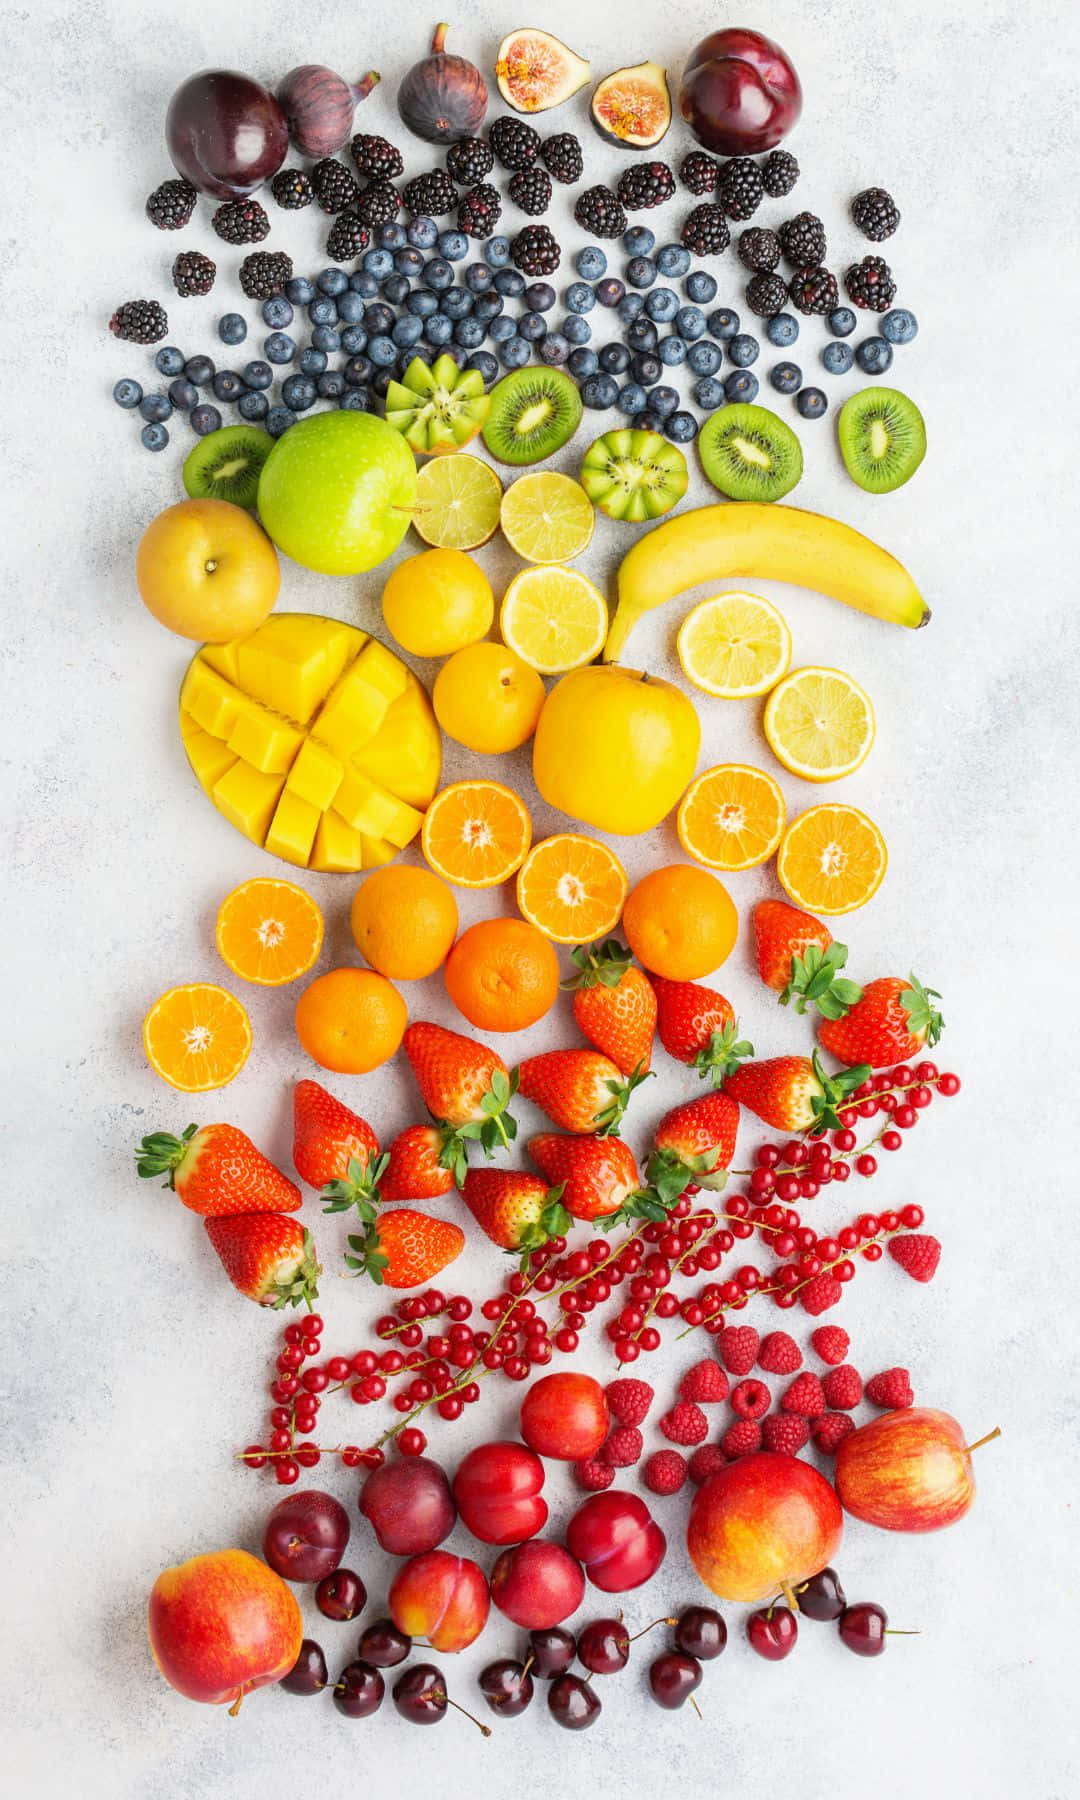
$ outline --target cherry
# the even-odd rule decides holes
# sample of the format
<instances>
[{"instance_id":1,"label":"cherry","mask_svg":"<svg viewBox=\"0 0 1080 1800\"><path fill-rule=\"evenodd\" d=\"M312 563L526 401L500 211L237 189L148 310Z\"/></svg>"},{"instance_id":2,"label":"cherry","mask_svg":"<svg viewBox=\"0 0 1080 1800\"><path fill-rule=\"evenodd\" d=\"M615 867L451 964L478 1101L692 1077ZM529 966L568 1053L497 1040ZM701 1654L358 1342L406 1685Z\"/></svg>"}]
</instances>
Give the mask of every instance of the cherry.
<instances>
[{"instance_id":1,"label":"cherry","mask_svg":"<svg viewBox=\"0 0 1080 1800\"><path fill-rule=\"evenodd\" d=\"M877 1657L886 1649L887 1617L883 1609L875 1603L862 1602L845 1607L839 1616L838 1629L841 1640L855 1654L865 1657Z\"/></svg>"},{"instance_id":2,"label":"cherry","mask_svg":"<svg viewBox=\"0 0 1080 1800\"><path fill-rule=\"evenodd\" d=\"M594 1621L585 1626L578 1636L577 1657L592 1674L618 1673L628 1663L630 1639L623 1622L619 1619L607 1618Z\"/></svg>"},{"instance_id":3,"label":"cherry","mask_svg":"<svg viewBox=\"0 0 1080 1800\"><path fill-rule=\"evenodd\" d=\"M535 1629L529 1633L530 1658L529 1665L533 1673L542 1679L550 1679L561 1674L569 1668L577 1652L577 1641L571 1633L558 1627Z\"/></svg>"},{"instance_id":4,"label":"cherry","mask_svg":"<svg viewBox=\"0 0 1080 1800\"><path fill-rule=\"evenodd\" d=\"M840 1617L847 1605L844 1591L835 1571L829 1566L820 1571L808 1581L797 1588L796 1592L800 1613L811 1620L828 1622Z\"/></svg>"},{"instance_id":5,"label":"cherry","mask_svg":"<svg viewBox=\"0 0 1080 1800\"><path fill-rule=\"evenodd\" d=\"M727 1627L721 1615L713 1609L695 1605L685 1609L678 1619L674 1637L679 1650L699 1660L712 1660L724 1651L727 1641Z\"/></svg>"},{"instance_id":6,"label":"cherry","mask_svg":"<svg viewBox=\"0 0 1080 1800\"><path fill-rule=\"evenodd\" d=\"M490 1736L490 1728L474 1718L449 1697L441 1671L434 1665L420 1663L413 1666L399 1677L392 1690L394 1705L401 1716L410 1722L422 1725L440 1723L450 1705L472 1720L485 1736Z\"/></svg>"},{"instance_id":7,"label":"cherry","mask_svg":"<svg viewBox=\"0 0 1080 1800\"><path fill-rule=\"evenodd\" d=\"M350 1718L365 1718L378 1711L384 1698L385 1684L382 1676L376 1668L360 1659L346 1665L333 1689L334 1704L341 1713Z\"/></svg>"},{"instance_id":8,"label":"cherry","mask_svg":"<svg viewBox=\"0 0 1080 1800\"><path fill-rule=\"evenodd\" d=\"M313 1640L304 1638L296 1662L291 1671L282 1678L279 1684L281 1688L292 1694L309 1695L322 1691L327 1685L328 1677L326 1660L321 1647Z\"/></svg>"},{"instance_id":9,"label":"cherry","mask_svg":"<svg viewBox=\"0 0 1080 1800\"><path fill-rule=\"evenodd\" d=\"M794 1648L799 1633L795 1615L787 1608L774 1605L751 1613L747 1621L747 1635L751 1648L765 1660L782 1661Z\"/></svg>"},{"instance_id":10,"label":"cherry","mask_svg":"<svg viewBox=\"0 0 1080 1800\"><path fill-rule=\"evenodd\" d=\"M517 1716L529 1706L535 1692L531 1675L523 1664L513 1659L505 1658L490 1663L479 1673L478 1684L491 1710L502 1716Z\"/></svg>"},{"instance_id":11,"label":"cherry","mask_svg":"<svg viewBox=\"0 0 1080 1800\"><path fill-rule=\"evenodd\" d=\"M358 1575L346 1568L339 1568L318 1583L315 1590L315 1603L326 1618L338 1622L348 1622L355 1618L364 1608L367 1598L365 1585Z\"/></svg>"},{"instance_id":12,"label":"cherry","mask_svg":"<svg viewBox=\"0 0 1080 1800\"><path fill-rule=\"evenodd\" d=\"M394 1667L406 1660L412 1649L412 1639L404 1633L388 1618L380 1618L368 1625L361 1635L358 1646L358 1657L378 1668Z\"/></svg>"},{"instance_id":13,"label":"cherry","mask_svg":"<svg viewBox=\"0 0 1080 1800\"><path fill-rule=\"evenodd\" d=\"M694 1656L677 1651L667 1651L656 1657L650 1666L648 1676L650 1689L656 1702L667 1710L679 1709L700 1685L703 1671L700 1663Z\"/></svg>"},{"instance_id":14,"label":"cherry","mask_svg":"<svg viewBox=\"0 0 1080 1800\"><path fill-rule=\"evenodd\" d=\"M584 1730L593 1724L602 1711L601 1702L588 1682L572 1674L562 1672L552 1683L548 1693L549 1710L557 1723L569 1730Z\"/></svg>"}]
</instances>

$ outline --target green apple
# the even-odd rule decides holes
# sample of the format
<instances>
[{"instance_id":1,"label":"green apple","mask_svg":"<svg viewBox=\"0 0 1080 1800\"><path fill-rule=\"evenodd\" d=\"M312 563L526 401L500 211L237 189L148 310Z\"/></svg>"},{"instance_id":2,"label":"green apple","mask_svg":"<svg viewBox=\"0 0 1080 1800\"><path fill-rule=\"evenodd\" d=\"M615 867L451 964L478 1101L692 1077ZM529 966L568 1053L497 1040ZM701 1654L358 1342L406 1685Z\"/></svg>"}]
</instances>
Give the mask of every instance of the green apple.
<instances>
[{"instance_id":1,"label":"green apple","mask_svg":"<svg viewBox=\"0 0 1080 1800\"><path fill-rule=\"evenodd\" d=\"M275 444L262 469L258 491L258 512L263 527L280 550L296 562L323 574L346 575L362 572L382 562L399 545L409 526L417 487L414 455L399 433L373 414L333 410L298 421Z\"/></svg>"}]
</instances>

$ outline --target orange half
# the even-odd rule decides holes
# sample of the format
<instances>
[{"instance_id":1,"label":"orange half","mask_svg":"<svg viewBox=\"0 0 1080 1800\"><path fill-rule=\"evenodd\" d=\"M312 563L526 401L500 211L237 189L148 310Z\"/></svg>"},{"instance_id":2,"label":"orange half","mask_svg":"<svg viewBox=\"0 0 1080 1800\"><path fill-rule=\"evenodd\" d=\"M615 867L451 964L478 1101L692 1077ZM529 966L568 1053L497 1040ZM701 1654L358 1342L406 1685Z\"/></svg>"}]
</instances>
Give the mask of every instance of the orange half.
<instances>
[{"instance_id":1,"label":"orange half","mask_svg":"<svg viewBox=\"0 0 1080 1800\"><path fill-rule=\"evenodd\" d=\"M880 887L887 868L887 848L880 830L864 813L850 806L818 805L799 815L789 826L781 844L777 862L777 877L797 906L816 914L842 914L864 905Z\"/></svg>"},{"instance_id":2,"label":"orange half","mask_svg":"<svg viewBox=\"0 0 1080 1800\"><path fill-rule=\"evenodd\" d=\"M731 872L748 869L766 861L780 845L786 818L785 802L778 784L768 773L748 765L729 764L712 767L697 778L685 792L677 813L677 833L685 851L705 866Z\"/></svg>"},{"instance_id":3,"label":"orange half","mask_svg":"<svg viewBox=\"0 0 1080 1800\"><path fill-rule=\"evenodd\" d=\"M240 978L259 985L276 986L291 982L312 969L321 951L324 929L322 913L316 902L295 883L271 878L255 878L234 889L223 900L216 921L216 947L229 969Z\"/></svg>"},{"instance_id":4,"label":"orange half","mask_svg":"<svg viewBox=\"0 0 1080 1800\"><path fill-rule=\"evenodd\" d=\"M620 860L604 844L583 835L566 833L542 841L533 848L517 874L516 898L522 916L555 942L565 944L586 944L611 932L618 923L628 890L628 878Z\"/></svg>"},{"instance_id":5,"label":"orange half","mask_svg":"<svg viewBox=\"0 0 1080 1800\"><path fill-rule=\"evenodd\" d=\"M424 815L421 842L423 853L432 870L453 884L471 889L497 885L507 880L519 868L530 848L532 832L530 816L519 796L504 785L492 781L478 780L453 783L435 796Z\"/></svg>"},{"instance_id":6,"label":"orange half","mask_svg":"<svg viewBox=\"0 0 1080 1800\"><path fill-rule=\"evenodd\" d=\"M252 1041L250 1021L243 1005L222 987L212 984L190 984L170 989L160 997L143 1021L143 1041L147 1059L156 1073L173 1087L189 1094L223 1087L239 1073L248 1058Z\"/></svg>"}]
</instances>

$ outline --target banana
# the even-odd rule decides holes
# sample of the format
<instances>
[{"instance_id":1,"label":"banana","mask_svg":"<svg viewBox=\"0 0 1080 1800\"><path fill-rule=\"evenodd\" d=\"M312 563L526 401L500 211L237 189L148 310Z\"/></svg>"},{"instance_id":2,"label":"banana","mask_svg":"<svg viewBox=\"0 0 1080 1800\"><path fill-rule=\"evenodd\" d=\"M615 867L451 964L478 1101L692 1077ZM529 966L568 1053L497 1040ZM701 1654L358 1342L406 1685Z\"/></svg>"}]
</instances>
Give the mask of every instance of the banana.
<instances>
[{"instance_id":1,"label":"banana","mask_svg":"<svg viewBox=\"0 0 1080 1800\"><path fill-rule=\"evenodd\" d=\"M643 614L698 583L732 577L774 579L816 589L859 610L892 623L918 629L929 620L930 611L904 566L871 540L836 519L779 504L733 503L707 506L681 514L644 534L621 562L617 580L617 608L605 646L604 661L617 661L634 626Z\"/></svg>"}]
</instances>

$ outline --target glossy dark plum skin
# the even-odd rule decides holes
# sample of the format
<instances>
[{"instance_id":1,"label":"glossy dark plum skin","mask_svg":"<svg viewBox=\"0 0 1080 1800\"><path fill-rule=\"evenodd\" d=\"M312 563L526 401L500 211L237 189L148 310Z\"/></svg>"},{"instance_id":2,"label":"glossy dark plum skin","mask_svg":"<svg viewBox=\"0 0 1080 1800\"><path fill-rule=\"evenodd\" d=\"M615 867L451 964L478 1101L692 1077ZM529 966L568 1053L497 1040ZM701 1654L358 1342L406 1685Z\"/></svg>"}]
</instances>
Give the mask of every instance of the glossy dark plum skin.
<instances>
[{"instance_id":1,"label":"glossy dark plum skin","mask_svg":"<svg viewBox=\"0 0 1080 1800\"><path fill-rule=\"evenodd\" d=\"M456 1509L446 1475L440 1466L426 1456L386 1462L368 1476L360 1495L359 1509L371 1523L380 1546L395 1555L409 1556L426 1552L438 1546L449 1533L455 1523Z\"/></svg>"},{"instance_id":2,"label":"glossy dark plum skin","mask_svg":"<svg viewBox=\"0 0 1080 1800\"><path fill-rule=\"evenodd\" d=\"M271 1511L264 1530L263 1553L266 1561L281 1577L296 1582L320 1582L338 1568L350 1536L349 1516L335 1497L317 1490L302 1490L286 1495Z\"/></svg>"},{"instance_id":3,"label":"glossy dark plum skin","mask_svg":"<svg viewBox=\"0 0 1080 1800\"><path fill-rule=\"evenodd\" d=\"M706 149L729 156L758 154L774 147L795 125L801 113L802 95L798 74L780 46L760 33L738 27L711 33L691 53L685 67L679 99L681 115Z\"/></svg>"},{"instance_id":4,"label":"glossy dark plum skin","mask_svg":"<svg viewBox=\"0 0 1080 1800\"><path fill-rule=\"evenodd\" d=\"M187 78L173 94L166 116L165 135L170 156L177 171L202 192L223 199L240 199L256 191L280 169L288 150L288 128L282 108L272 93L251 77L230 70L203 70Z\"/></svg>"}]
</instances>

